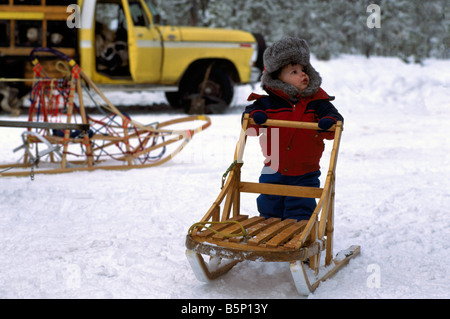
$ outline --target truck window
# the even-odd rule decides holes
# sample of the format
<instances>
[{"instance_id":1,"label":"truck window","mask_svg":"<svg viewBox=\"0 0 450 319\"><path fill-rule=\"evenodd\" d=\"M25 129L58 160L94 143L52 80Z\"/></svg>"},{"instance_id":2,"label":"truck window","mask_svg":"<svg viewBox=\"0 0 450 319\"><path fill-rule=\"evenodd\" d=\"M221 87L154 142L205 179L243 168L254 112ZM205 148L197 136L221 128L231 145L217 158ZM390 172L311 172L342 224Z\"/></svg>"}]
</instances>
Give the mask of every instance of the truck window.
<instances>
[{"instance_id":1,"label":"truck window","mask_svg":"<svg viewBox=\"0 0 450 319\"><path fill-rule=\"evenodd\" d=\"M153 18L153 22L156 24L160 24L161 22L161 16L157 10L156 10L154 6L150 0L145 0L145 2L150 11Z\"/></svg>"},{"instance_id":2,"label":"truck window","mask_svg":"<svg viewBox=\"0 0 450 319\"><path fill-rule=\"evenodd\" d=\"M15 46L22 47L26 46L33 47L42 46L42 21L38 21L18 20L16 23L16 41Z\"/></svg>"},{"instance_id":3,"label":"truck window","mask_svg":"<svg viewBox=\"0 0 450 319\"><path fill-rule=\"evenodd\" d=\"M128 60L127 27L125 15L121 4L109 2L99 2L96 4L95 23L95 42L96 64L96 70L101 73L111 76L130 76Z\"/></svg>"},{"instance_id":4,"label":"truck window","mask_svg":"<svg viewBox=\"0 0 450 319\"><path fill-rule=\"evenodd\" d=\"M2 20L4 21L0 21L0 46L5 47L9 46L9 23L10 22Z\"/></svg>"},{"instance_id":5,"label":"truck window","mask_svg":"<svg viewBox=\"0 0 450 319\"><path fill-rule=\"evenodd\" d=\"M126 21L123 10L122 6L118 4L114 3L97 3L96 8L96 17L95 15L96 26L95 31L97 35L101 35L105 40L110 42L115 41L127 41L127 28Z\"/></svg>"},{"instance_id":6,"label":"truck window","mask_svg":"<svg viewBox=\"0 0 450 319\"><path fill-rule=\"evenodd\" d=\"M47 23L47 46L51 47L74 48L77 46L77 28L67 28L66 21L50 20Z\"/></svg>"},{"instance_id":7,"label":"truck window","mask_svg":"<svg viewBox=\"0 0 450 319\"><path fill-rule=\"evenodd\" d=\"M151 2L150 0L145 0L145 2L150 10L153 16L159 15L159 14L152 3Z\"/></svg>"},{"instance_id":8,"label":"truck window","mask_svg":"<svg viewBox=\"0 0 450 319\"><path fill-rule=\"evenodd\" d=\"M14 0L14 5L41 5L41 0Z\"/></svg>"},{"instance_id":9,"label":"truck window","mask_svg":"<svg viewBox=\"0 0 450 319\"><path fill-rule=\"evenodd\" d=\"M67 6L71 4L75 4L77 0L46 0L45 4L51 6ZM15 5L41 5L42 1L40 0L14 0L13 3ZM9 0L0 0L0 4L9 4Z\"/></svg>"},{"instance_id":10,"label":"truck window","mask_svg":"<svg viewBox=\"0 0 450 319\"><path fill-rule=\"evenodd\" d=\"M145 27L149 25L148 20L144 12L140 2L136 1L130 1L129 3L131 15L132 16L133 24L136 26L143 26Z\"/></svg>"},{"instance_id":11,"label":"truck window","mask_svg":"<svg viewBox=\"0 0 450 319\"><path fill-rule=\"evenodd\" d=\"M78 2L75 0L46 0L46 5L53 6L67 6L71 4L75 4Z\"/></svg>"}]
</instances>

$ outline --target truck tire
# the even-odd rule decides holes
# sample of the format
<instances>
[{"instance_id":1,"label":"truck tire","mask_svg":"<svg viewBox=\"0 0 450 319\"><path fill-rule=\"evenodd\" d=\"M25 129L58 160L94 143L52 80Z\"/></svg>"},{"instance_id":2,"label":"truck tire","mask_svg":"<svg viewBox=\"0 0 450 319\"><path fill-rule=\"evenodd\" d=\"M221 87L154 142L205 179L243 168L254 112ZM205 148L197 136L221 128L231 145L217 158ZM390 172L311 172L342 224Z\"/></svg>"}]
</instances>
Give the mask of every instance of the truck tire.
<instances>
[{"instance_id":1,"label":"truck tire","mask_svg":"<svg viewBox=\"0 0 450 319\"><path fill-rule=\"evenodd\" d=\"M181 102L180 93L178 92L165 92L165 96L170 106L171 106L174 108L181 108Z\"/></svg>"},{"instance_id":2,"label":"truck tire","mask_svg":"<svg viewBox=\"0 0 450 319\"><path fill-rule=\"evenodd\" d=\"M206 84L204 93L202 97L205 101L205 113L221 113L228 107L232 100L234 92L232 81L226 72L218 66L214 65L212 67ZM208 65L193 70L185 77L180 85L180 97L181 107L187 112L189 111L192 98L200 97L201 87Z\"/></svg>"}]
</instances>

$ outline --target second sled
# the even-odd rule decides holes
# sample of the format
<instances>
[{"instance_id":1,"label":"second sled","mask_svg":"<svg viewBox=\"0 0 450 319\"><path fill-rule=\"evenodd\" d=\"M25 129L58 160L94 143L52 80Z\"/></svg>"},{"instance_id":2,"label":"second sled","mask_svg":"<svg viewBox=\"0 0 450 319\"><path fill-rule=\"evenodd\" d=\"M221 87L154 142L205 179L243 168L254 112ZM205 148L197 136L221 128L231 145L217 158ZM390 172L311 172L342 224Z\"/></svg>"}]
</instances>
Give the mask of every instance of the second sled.
<instances>
[{"instance_id":1,"label":"second sled","mask_svg":"<svg viewBox=\"0 0 450 319\"><path fill-rule=\"evenodd\" d=\"M112 104L89 77L83 71L74 60L56 49L48 48L35 48L31 51L30 58L34 66L34 82L30 95L30 105L28 113L28 121L0 121L0 126L23 128L28 129L21 134L22 142L13 152L21 151L23 155L17 163L0 164L0 176L25 176L29 175L33 178L34 174L54 174L78 171L109 170L120 170L151 167L165 163L178 154L192 139L194 135L207 129L211 124L210 118L204 115L193 115L146 124L142 124L135 120ZM87 109L84 104L88 101L96 107ZM39 60L40 54L46 57L44 65Z\"/></svg>"},{"instance_id":2,"label":"second sled","mask_svg":"<svg viewBox=\"0 0 450 319\"><path fill-rule=\"evenodd\" d=\"M307 295L315 290L321 282L331 277L360 252L360 247L355 245L334 255L333 250L334 220L334 210L336 166L343 125L340 121L329 130L335 132L331 150L329 166L323 188L293 186L257 183L241 181L242 160L247 137L246 133L250 126L256 124L245 114L240 137L236 147L234 161L227 173L222 189L217 198L202 219L191 226L186 237L186 256L197 278L201 281L207 282L224 274L241 261L270 262L289 262L291 272L297 291L303 295ZM315 198L320 199L309 221L298 221L290 219L266 218L256 216L251 216L241 213L240 208L241 193L248 193ZM272 120L268 120L263 126L288 127L298 129L320 130L317 123L312 123Z\"/></svg>"}]
</instances>

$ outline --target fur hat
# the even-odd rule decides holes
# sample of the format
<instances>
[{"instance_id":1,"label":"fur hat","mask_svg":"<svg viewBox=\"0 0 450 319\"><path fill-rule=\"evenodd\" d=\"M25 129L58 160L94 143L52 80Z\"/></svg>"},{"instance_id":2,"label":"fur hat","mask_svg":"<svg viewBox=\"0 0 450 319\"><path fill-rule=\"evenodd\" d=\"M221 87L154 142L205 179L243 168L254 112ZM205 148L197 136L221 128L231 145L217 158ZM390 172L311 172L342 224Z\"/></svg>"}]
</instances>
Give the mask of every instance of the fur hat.
<instances>
[{"instance_id":1,"label":"fur hat","mask_svg":"<svg viewBox=\"0 0 450 319\"><path fill-rule=\"evenodd\" d=\"M322 80L318 72L310 65L310 52L308 44L305 40L293 37L286 37L275 43L270 47L266 49L263 56L264 66L265 68L262 75L261 80L263 88L267 87L272 89L281 90L289 96L293 100L298 100L298 95L305 97L315 94L318 90L321 84ZM309 77L309 83L307 88L301 92L295 87L278 79L278 71L283 67L291 63L300 64L304 67L304 71Z\"/></svg>"}]
</instances>

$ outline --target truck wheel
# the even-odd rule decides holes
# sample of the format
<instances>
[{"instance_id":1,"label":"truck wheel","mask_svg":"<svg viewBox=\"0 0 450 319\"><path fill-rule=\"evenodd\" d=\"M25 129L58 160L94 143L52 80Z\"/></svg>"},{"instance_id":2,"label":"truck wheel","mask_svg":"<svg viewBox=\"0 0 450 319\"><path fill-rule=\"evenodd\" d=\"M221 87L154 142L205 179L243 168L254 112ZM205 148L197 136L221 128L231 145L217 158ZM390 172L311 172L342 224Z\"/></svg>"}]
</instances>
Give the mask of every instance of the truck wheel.
<instances>
[{"instance_id":1,"label":"truck wheel","mask_svg":"<svg viewBox=\"0 0 450 319\"><path fill-rule=\"evenodd\" d=\"M167 100L170 105L171 106L175 108L180 108L181 106L180 93L178 92L165 92L165 96Z\"/></svg>"},{"instance_id":2,"label":"truck wheel","mask_svg":"<svg viewBox=\"0 0 450 319\"><path fill-rule=\"evenodd\" d=\"M234 92L232 83L227 73L217 66L213 65L211 69L210 74L206 82L204 93L202 97L205 101L205 113L219 113L228 107L232 100ZM200 68L195 70L185 77L184 81L181 83L180 88L181 104L185 111L188 112L190 108L191 99L199 97L207 66Z\"/></svg>"}]
</instances>

